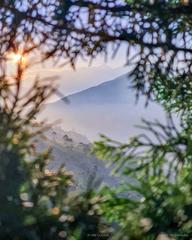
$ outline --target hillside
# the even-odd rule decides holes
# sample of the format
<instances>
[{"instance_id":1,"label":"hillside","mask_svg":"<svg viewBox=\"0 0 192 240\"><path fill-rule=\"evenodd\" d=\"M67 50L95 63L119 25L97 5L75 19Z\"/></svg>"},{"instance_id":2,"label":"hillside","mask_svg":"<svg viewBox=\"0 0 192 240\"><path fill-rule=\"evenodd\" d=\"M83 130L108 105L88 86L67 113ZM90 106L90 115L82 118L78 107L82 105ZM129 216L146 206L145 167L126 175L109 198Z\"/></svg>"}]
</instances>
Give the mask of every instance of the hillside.
<instances>
[{"instance_id":1,"label":"hillside","mask_svg":"<svg viewBox=\"0 0 192 240\"><path fill-rule=\"evenodd\" d=\"M65 166L67 170L71 172L74 176L75 180L75 184L72 188L78 189L97 188L102 184L106 184L110 186L114 186L118 183L118 179L114 177L110 176L110 170L105 166L104 162L98 159L90 153L91 149L91 146L89 142L87 142L86 138L83 136L74 132L73 133L64 131L60 128L54 128L49 129L45 134L46 140L43 141L39 141L38 145L38 149L41 151L50 147L52 148L52 154L53 158L49 164L49 168L53 170L58 168L63 165ZM83 143L82 140L86 140Z\"/></svg>"}]
</instances>

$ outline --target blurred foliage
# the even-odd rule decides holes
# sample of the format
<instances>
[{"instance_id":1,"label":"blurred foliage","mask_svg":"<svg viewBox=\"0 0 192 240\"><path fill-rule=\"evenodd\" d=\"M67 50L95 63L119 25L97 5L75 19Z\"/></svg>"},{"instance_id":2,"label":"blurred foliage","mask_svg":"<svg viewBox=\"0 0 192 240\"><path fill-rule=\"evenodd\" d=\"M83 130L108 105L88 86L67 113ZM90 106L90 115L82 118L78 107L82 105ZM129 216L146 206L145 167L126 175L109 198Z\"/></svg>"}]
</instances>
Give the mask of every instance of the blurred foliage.
<instances>
[{"instance_id":1,"label":"blurred foliage","mask_svg":"<svg viewBox=\"0 0 192 240\"><path fill-rule=\"evenodd\" d=\"M167 126L157 122L152 122L144 121L142 128L146 130L146 133L133 138L127 144L123 144L103 136L101 141L96 142L93 150L99 158L109 160L114 168L114 173L121 177L122 182L119 188L111 189L107 188L103 189L103 194L107 199L102 205L103 211L109 221L119 223L121 227L120 231L111 239L190 239L192 230L192 209L191 190L192 182L191 173L192 169L191 160L191 125L182 125L179 131L175 126L172 119L168 118Z\"/></svg>"},{"instance_id":2,"label":"blurred foliage","mask_svg":"<svg viewBox=\"0 0 192 240\"><path fill-rule=\"evenodd\" d=\"M178 176L171 183L162 173L157 175L152 175L146 178L145 178L140 170L136 175L135 171L130 175L138 181L133 183L127 182L122 184L121 188L115 189L105 189L103 193L108 200L102 205L103 211L107 218L112 222L116 222L120 224L120 231L116 232L112 239L164 239L191 239L192 221L192 215L191 184L191 165L185 165L181 170ZM126 194L122 195L122 193L130 193Z\"/></svg>"},{"instance_id":3,"label":"blurred foliage","mask_svg":"<svg viewBox=\"0 0 192 240\"><path fill-rule=\"evenodd\" d=\"M62 167L56 171L48 169L48 163L51 158L51 151L40 152L36 149L40 141L45 140L43 136L43 131L49 127L45 122L37 122L35 119L36 114L40 111L44 102L55 89L54 84L50 82L36 81L26 94L21 90L22 76L25 69L18 61L18 68L11 78L11 82L4 76L1 81L7 82L6 89L1 88L0 115L0 158L1 162L0 167L0 204L1 208L0 215L0 239L31 239L35 240L44 239L88 239L90 234L106 234L107 237L110 232L108 226L102 218L98 210L98 204L103 200L91 190L86 192L75 192L71 190L73 183L73 177ZM4 73L8 74L5 70Z\"/></svg>"},{"instance_id":4,"label":"blurred foliage","mask_svg":"<svg viewBox=\"0 0 192 240\"><path fill-rule=\"evenodd\" d=\"M41 0L28 0L24 1L18 0L8 0L0 2L0 52L1 56L5 56L6 51L18 51L18 44L21 48L25 44L24 55L31 52L40 54L42 60L50 58L54 59L55 63L60 63L64 64L68 62L74 67L78 58L86 59L93 59L99 54L103 54L106 58L112 54L112 58L116 55L122 44L126 55L126 64L130 67L132 80L132 86L138 90L138 94L141 93L151 96L152 91L151 86L155 79L160 74L166 75L170 78L177 76L190 76L192 68L191 64L192 56L191 46L192 30L191 26L192 20L192 2L189 0L147 0L143 1L139 0L124 1L112 0L100 0L96 1L90 0L49 0L45 1ZM38 60L34 57L33 61Z\"/></svg>"},{"instance_id":5,"label":"blurred foliage","mask_svg":"<svg viewBox=\"0 0 192 240\"><path fill-rule=\"evenodd\" d=\"M14 64L8 55L0 60L0 154L0 209L0 239L21 240L34 240L65 239L70 240L83 239L89 239L94 234L100 234L104 235L108 238L111 232L109 226L102 217L99 211L99 203L104 200L92 190L84 192L76 191L72 191L74 183L73 176L62 167L57 170L50 170L48 164L52 157L51 150L41 152L37 149L40 142L46 140L42 133L50 126L45 122L38 122L36 119L37 114L41 111L45 102L52 93L56 91L56 87L53 79L48 79L42 80L36 77L33 83L25 92L23 88L24 74L28 68L35 63L29 58L30 66L25 59L28 47L25 43L21 44L23 48L18 48L15 54L20 54ZM12 73L9 69L10 65L13 66ZM35 50L32 47L30 54Z\"/></svg>"},{"instance_id":6,"label":"blurred foliage","mask_svg":"<svg viewBox=\"0 0 192 240\"><path fill-rule=\"evenodd\" d=\"M0 216L0 239L34 239L55 239L84 240L92 238L121 239L188 239L192 238L191 173L191 90L192 50L191 46L192 36L192 1L145 0L118 1L112 0L99 1L57 0L6 0L0 2L0 161L0 203L1 207ZM103 54L107 58L110 52L109 43L114 57L123 43L127 50L126 57L126 62L131 71L129 75L132 81L132 85L137 91L160 102L168 112L176 112L182 115L180 127L169 116L167 125L157 122L145 121L144 129L147 133L131 139L128 144L122 144L104 137L101 141L95 144L94 150L99 157L110 160L114 168L114 172L119 175L124 183L116 189L104 187L99 194L90 189L86 192L75 192L70 189L74 178L62 168L55 172L48 170L48 161L51 157L49 151L40 153L36 151L37 139L41 138L43 129L38 126L47 126L44 122L37 125L34 119L46 100L56 89L54 82L37 79L32 87L24 95L21 90L25 71L31 66L51 58L55 64L60 63L62 58L68 61L61 64L70 63L73 68L79 56L87 61L87 56L92 60L99 54ZM8 70L10 53L20 54L14 74L10 75ZM23 61L27 55L28 61Z\"/></svg>"}]
</instances>

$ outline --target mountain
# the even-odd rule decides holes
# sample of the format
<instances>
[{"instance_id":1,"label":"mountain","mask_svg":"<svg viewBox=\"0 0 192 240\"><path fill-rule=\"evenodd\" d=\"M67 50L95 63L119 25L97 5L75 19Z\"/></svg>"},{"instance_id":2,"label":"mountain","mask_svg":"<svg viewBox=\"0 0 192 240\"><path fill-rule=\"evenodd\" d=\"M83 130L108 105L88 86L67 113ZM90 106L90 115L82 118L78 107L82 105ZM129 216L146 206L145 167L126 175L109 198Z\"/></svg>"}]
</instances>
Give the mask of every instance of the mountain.
<instances>
[{"instance_id":1,"label":"mountain","mask_svg":"<svg viewBox=\"0 0 192 240\"><path fill-rule=\"evenodd\" d=\"M103 184L111 186L115 186L119 183L119 179L116 177L110 175L110 169L106 167L104 161L99 160L95 156L90 153L91 149L90 142L87 141L86 137L74 132L66 132L58 127L53 127L44 133L44 139L38 139L37 149L41 152L51 146L53 157L48 166L50 170L54 170L64 165L66 169L72 173L75 181L73 188L78 189L96 188Z\"/></svg>"},{"instance_id":2,"label":"mountain","mask_svg":"<svg viewBox=\"0 0 192 240\"><path fill-rule=\"evenodd\" d=\"M123 141L126 141L129 137L141 132L142 131L133 126L141 124L141 119L143 118L151 120L158 119L163 122L165 115L161 107L156 103L150 103L147 108L145 107L146 99L145 97L140 97L139 101L136 105L135 91L129 88L130 83L127 75L123 75L114 79L71 95L68 96L54 103L47 104L40 118L47 118L52 121L58 119L62 120L62 128L69 131L77 132L85 136L91 141L96 139L100 133L104 134L112 138Z\"/></svg>"},{"instance_id":3,"label":"mountain","mask_svg":"<svg viewBox=\"0 0 192 240\"><path fill-rule=\"evenodd\" d=\"M56 103L52 103L54 108L54 105L62 104L62 100L69 103L69 106L80 105L86 105L95 104L100 105L107 104L128 103L130 100L130 98L134 98L134 93L130 91L128 95L128 86L127 75L122 75L124 76L119 77L114 80L108 81L93 87L91 87L87 89L77 93L68 96L63 98L63 99Z\"/></svg>"},{"instance_id":4,"label":"mountain","mask_svg":"<svg viewBox=\"0 0 192 240\"><path fill-rule=\"evenodd\" d=\"M62 68L55 68L53 69L49 67L44 68L38 68L38 71L41 76L45 78L49 78L51 76L55 75L54 80L56 77L59 91L63 96L67 96L71 94L79 92L96 85L120 76L128 71L128 67L120 67L112 68L105 64L100 66L84 67L78 67L75 71L72 69L68 69L64 68L62 71ZM59 100L60 98L61 97L56 94L52 94L54 95L49 100L49 102L53 102ZM28 77L26 82L25 80L25 85L29 85ZM30 72L29 77L34 72Z\"/></svg>"},{"instance_id":5,"label":"mountain","mask_svg":"<svg viewBox=\"0 0 192 240\"><path fill-rule=\"evenodd\" d=\"M61 143L61 144L68 141L72 140L74 146L78 146L80 144L88 144L90 143L87 137L83 136L83 135L73 131L65 131L62 127L62 125L58 125L51 128L47 131L46 130L46 135L48 139L52 139L54 142Z\"/></svg>"}]
</instances>

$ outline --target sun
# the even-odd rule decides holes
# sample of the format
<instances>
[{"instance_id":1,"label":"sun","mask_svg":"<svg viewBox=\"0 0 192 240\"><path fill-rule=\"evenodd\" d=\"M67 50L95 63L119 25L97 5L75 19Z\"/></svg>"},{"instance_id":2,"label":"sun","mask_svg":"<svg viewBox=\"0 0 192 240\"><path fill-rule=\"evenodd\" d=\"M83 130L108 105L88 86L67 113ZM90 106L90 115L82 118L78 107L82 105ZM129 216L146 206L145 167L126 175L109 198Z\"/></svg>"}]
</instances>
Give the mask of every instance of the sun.
<instances>
[{"instance_id":1,"label":"sun","mask_svg":"<svg viewBox=\"0 0 192 240\"><path fill-rule=\"evenodd\" d=\"M12 62L17 63L25 64L26 62L26 58L23 54L18 52L18 53L11 52L13 53L9 53L8 56L8 57Z\"/></svg>"},{"instance_id":2,"label":"sun","mask_svg":"<svg viewBox=\"0 0 192 240\"><path fill-rule=\"evenodd\" d=\"M11 57L14 62L17 63L21 61L22 61L23 56L21 55L23 54L17 53L13 53Z\"/></svg>"}]
</instances>

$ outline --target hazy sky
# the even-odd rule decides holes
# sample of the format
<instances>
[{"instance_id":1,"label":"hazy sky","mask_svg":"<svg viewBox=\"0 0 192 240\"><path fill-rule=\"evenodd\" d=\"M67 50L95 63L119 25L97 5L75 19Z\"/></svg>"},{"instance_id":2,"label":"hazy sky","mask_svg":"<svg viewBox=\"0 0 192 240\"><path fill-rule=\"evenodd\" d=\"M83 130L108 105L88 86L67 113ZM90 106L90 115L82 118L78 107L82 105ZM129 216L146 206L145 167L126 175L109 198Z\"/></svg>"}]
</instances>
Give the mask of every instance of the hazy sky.
<instances>
[{"instance_id":1,"label":"hazy sky","mask_svg":"<svg viewBox=\"0 0 192 240\"><path fill-rule=\"evenodd\" d=\"M75 71L70 65L61 66L64 61L65 63L67 59L61 59L59 63L55 66L53 60L49 60L43 63L39 63L34 65L35 62L39 62L40 57L39 59L38 55L30 56L25 59L27 63L32 63L30 68L25 72L24 79L22 86L24 90L28 89L37 77L42 81L50 78L56 81L57 86L61 96L56 95L52 96L49 100L50 102L58 100L62 96L66 96L71 94L88 88L113 79L128 72L130 68L125 65L126 61L126 48L124 45L117 53L115 58L112 58L112 52L110 48L107 61L103 56L100 55L90 63L90 59L88 57L86 60L78 59L76 63L76 67ZM14 63L14 54L12 59L11 57L8 66L10 70L10 75L14 75L14 71L16 70L16 60Z\"/></svg>"},{"instance_id":2,"label":"hazy sky","mask_svg":"<svg viewBox=\"0 0 192 240\"><path fill-rule=\"evenodd\" d=\"M37 76L42 79L51 78L56 79L58 86L59 91L65 96L99 84L103 82L111 80L119 76L128 72L128 68L129 67L125 66L126 59L124 47L123 49L122 47L114 59L111 58L111 55L108 56L108 60L106 62L103 56L98 56L90 65L89 60L85 61L80 59L77 61L76 70L72 69L69 64L61 68L58 63L58 65L54 66L51 60L43 64L38 64L31 68L26 72L24 84L24 88L27 88L35 78ZM59 97L54 95L49 101L56 101ZM65 61L65 59L62 60Z\"/></svg>"}]
</instances>

